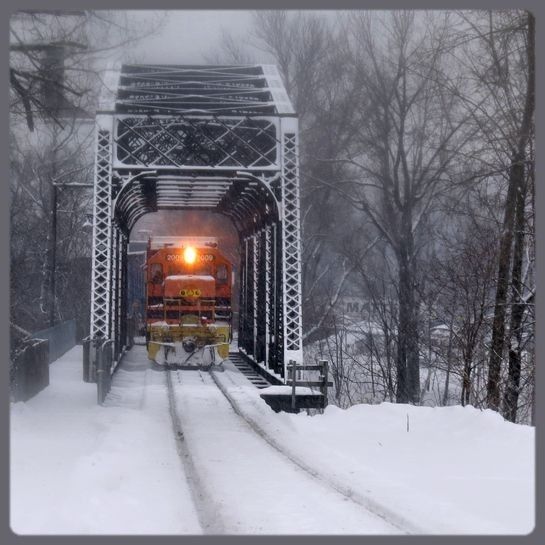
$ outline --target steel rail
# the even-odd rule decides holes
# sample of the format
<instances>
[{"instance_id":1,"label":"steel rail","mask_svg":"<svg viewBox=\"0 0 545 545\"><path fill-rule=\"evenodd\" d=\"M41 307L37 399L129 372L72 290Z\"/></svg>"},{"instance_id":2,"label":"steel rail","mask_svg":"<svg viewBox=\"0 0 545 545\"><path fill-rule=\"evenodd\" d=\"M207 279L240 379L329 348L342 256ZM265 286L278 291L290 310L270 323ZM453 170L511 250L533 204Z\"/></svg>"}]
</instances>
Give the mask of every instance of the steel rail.
<instances>
[{"instance_id":1,"label":"steel rail","mask_svg":"<svg viewBox=\"0 0 545 545\"><path fill-rule=\"evenodd\" d=\"M217 387L229 403L233 410L245 423L251 429L268 444L287 459L294 465L324 485L338 493L353 503L383 520L394 528L406 534L421 534L426 532L401 516L378 502L356 491L349 486L337 482L313 468L306 462L283 446L252 418L242 410L240 406L217 377L215 371L211 369L209 373Z\"/></svg>"}]
</instances>

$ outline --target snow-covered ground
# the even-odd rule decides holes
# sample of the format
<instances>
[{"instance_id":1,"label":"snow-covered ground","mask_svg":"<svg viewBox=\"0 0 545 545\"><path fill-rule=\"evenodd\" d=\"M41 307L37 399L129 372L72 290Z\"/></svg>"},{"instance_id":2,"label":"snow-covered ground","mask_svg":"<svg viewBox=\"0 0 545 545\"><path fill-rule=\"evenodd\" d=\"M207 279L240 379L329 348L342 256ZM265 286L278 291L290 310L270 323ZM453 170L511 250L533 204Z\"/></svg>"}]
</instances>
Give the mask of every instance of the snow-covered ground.
<instances>
[{"instance_id":1,"label":"snow-covered ground","mask_svg":"<svg viewBox=\"0 0 545 545\"><path fill-rule=\"evenodd\" d=\"M210 530L225 533L394 533L402 530L416 533L527 534L534 527L534 428L506 423L498 414L467 407L430 408L388 404L355 406L344 411L330 405L322 416L275 414L259 397L259 391L229 363L213 375L188 371L174 374L175 398L185 439L203 488L204 500L195 502L194 478L178 457L169 411L164 372L151 370L136 352L130 353L126 367L117 372L107 407L96 406L96 385L82 383L81 347L77 347L51 366L51 385L29 402L11 405L11 527L20 534L151 534L202 534L203 520L217 512L217 524ZM214 382L218 383L247 422L237 416ZM208 513L197 511L205 501Z\"/></svg>"},{"instance_id":2,"label":"snow-covered ground","mask_svg":"<svg viewBox=\"0 0 545 545\"><path fill-rule=\"evenodd\" d=\"M118 370L110 406L101 407L96 404L96 385L82 382L82 346L77 346L50 366L50 386L28 402L13 404L11 408L11 472L10 517L12 531L21 534L161 534L200 533L201 529L176 450L165 392L165 374L147 369L149 364L137 362L127 370ZM123 390L124 405L116 407L114 399Z\"/></svg>"},{"instance_id":3,"label":"snow-covered ground","mask_svg":"<svg viewBox=\"0 0 545 545\"><path fill-rule=\"evenodd\" d=\"M233 400L237 409L257 428L263 431L294 458L325 477L332 484L359 498L373 510L412 526L417 532L448 534L527 534L533 530L535 518L535 481L534 428L507 422L499 414L489 410L481 411L470 406L436 407L417 407L403 404L357 405L345 410L330 405L322 415L310 417L306 415L276 414L264 407L259 395L246 386L237 374L227 372L214 375Z\"/></svg>"}]
</instances>

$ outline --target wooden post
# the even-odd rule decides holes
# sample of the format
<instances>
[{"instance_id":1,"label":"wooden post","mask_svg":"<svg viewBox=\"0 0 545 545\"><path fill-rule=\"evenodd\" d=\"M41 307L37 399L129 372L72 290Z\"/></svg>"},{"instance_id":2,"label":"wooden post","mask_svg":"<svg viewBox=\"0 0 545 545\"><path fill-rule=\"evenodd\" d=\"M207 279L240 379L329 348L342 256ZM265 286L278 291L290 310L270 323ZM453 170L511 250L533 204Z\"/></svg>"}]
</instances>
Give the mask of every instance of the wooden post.
<instances>
[{"instance_id":1,"label":"wooden post","mask_svg":"<svg viewBox=\"0 0 545 545\"><path fill-rule=\"evenodd\" d=\"M114 343L115 339L106 339L102 344L98 346L97 381L97 396L98 404L102 405L110 389L111 383L111 375L112 355L111 348L107 345Z\"/></svg>"},{"instance_id":2,"label":"wooden post","mask_svg":"<svg viewBox=\"0 0 545 545\"><path fill-rule=\"evenodd\" d=\"M326 409L328 402L328 360L321 360L320 362L322 366L322 374L321 378L323 382L323 386L321 388L321 392L324 396L324 403L323 408Z\"/></svg>"},{"instance_id":3,"label":"wooden post","mask_svg":"<svg viewBox=\"0 0 545 545\"><path fill-rule=\"evenodd\" d=\"M96 372L97 394L97 402L101 406L104 398L103 394L104 388L103 374L104 376L104 364L103 360L104 358L103 349L103 345L97 343L96 362Z\"/></svg>"},{"instance_id":4,"label":"wooden post","mask_svg":"<svg viewBox=\"0 0 545 545\"><path fill-rule=\"evenodd\" d=\"M296 406L296 361L294 360L290 360L290 365L292 381L292 394L291 407L295 412Z\"/></svg>"}]
</instances>

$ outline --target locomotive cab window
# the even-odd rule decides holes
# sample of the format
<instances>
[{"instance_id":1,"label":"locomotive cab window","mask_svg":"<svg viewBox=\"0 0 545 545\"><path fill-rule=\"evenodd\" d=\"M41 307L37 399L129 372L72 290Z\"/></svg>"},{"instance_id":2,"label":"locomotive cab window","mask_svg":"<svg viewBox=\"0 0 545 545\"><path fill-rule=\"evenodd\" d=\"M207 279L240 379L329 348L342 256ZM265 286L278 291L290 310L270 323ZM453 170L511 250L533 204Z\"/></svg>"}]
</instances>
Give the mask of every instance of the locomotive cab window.
<instances>
[{"instance_id":1,"label":"locomotive cab window","mask_svg":"<svg viewBox=\"0 0 545 545\"><path fill-rule=\"evenodd\" d=\"M211 265L207 264L185 265L180 263L168 267L168 275L211 275Z\"/></svg>"},{"instance_id":2,"label":"locomotive cab window","mask_svg":"<svg viewBox=\"0 0 545 545\"><path fill-rule=\"evenodd\" d=\"M152 263L151 266L150 272L151 282L154 284L161 284L163 280L163 269L162 264L158 263Z\"/></svg>"},{"instance_id":3,"label":"locomotive cab window","mask_svg":"<svg viewBox=\"0 0 545 545\"><path fill-rule=\"evenodd\" d=\"M196 268L195 266L194 273L192 274L201 275L210 275L212 274L211 265L204 263L200 263Z\"/></svg>"},{"instance_id":4,"label":"locomotive cab window","mask_svg":"<svg viewBox=\"0 0 545 545\"><path fill-rule=\"evenodd\" d=\"M225 264L222 264L217 267L216 273L216 277L218 284L223 284L227 283L228 274L227 272L227 268Z\"/></svg>"}]
</instances>

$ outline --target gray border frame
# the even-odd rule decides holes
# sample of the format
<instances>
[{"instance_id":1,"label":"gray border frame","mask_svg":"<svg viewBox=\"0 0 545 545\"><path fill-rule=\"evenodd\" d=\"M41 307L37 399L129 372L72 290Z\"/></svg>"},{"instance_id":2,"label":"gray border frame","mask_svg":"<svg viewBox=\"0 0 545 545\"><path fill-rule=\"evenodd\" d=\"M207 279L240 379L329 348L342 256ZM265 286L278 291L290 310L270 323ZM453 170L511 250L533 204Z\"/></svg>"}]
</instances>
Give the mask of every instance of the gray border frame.
<instances>
[{"instance_id":1,"label":"gray border frame","mask_svg":"<svg viewBox=\"0 0 545 545\"><path fill-rule=\"evenodd\" d=\"M513 0L448 0L441 5L431 0L413 0L409 3L402 0L260 0L231 0L227 2L219 0L121 0L93 0L79 3L79 7L89 9L170 9L174 10L191 9L328 9L332 10L351 9L481 9L529 9L535 14L537 22L536 41L538 64L537 72L536 141L537 173L544 160L541 132L544 124L544 115L539 92L543 87L543 73L540 53L545 50L545 31L541 28L545 10L544 4L538 0L526 0L522 5ZM261 543L273 543L285 540L306 543L329 543L332 539L327 536L164 536L19 536L13 533L9 526L9 375L9 266L0 269L1 278L0 305L2 309L1 339L5 357L2 380L5 405L0 414L0 424L5 440L0 448L1 463L0 526L0 537L3 544L41 542L55 544L60 542L79 543L103 542L122 543L146 542L152 539L160 541L191 543L208 543L217 542L237 544L242 541L255 540ZM529 536L412 536L404 537L382 536L354 536L333 538L348 543L417 543L421 541L447 543L469 542L486 543L509 543L518 542L532 544L545 543L543 473L540 464L536 463L536 528ZM4 59L8 59L9 43L9 25L11 13L20 8L44 7L44 0L7 0L0 7L2 29L5 40ZM538 393L536 404L536 462L543 456L544 450L542 428L543 393L545 374L538 366L536 374ZM5 263L9 263L9 197L2 199L0 221L0 242L5 258ZM537 241L537 278L543 269L542 255L545 226L539 213L536 219ZM9 129L2 133L2 164L4 171L4 180L9 179ZM8 69L6 65L2 72L4 104L9 105ZM48 3L47 8L74 8L74 0L57 0ZM537 292L537 326L539 331L542 323L543 301L542 291ZM544 191L537 183L536 198L538 212L544 209ZM545 339L538 335L536 341L536 354L538 358L544 353ZM7 106L5 112L5 127L9 128L9 114Z\"/></svg>"}]
</instances>

